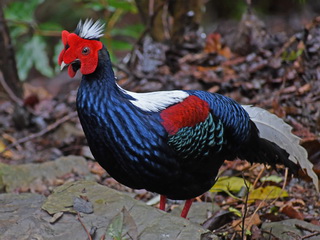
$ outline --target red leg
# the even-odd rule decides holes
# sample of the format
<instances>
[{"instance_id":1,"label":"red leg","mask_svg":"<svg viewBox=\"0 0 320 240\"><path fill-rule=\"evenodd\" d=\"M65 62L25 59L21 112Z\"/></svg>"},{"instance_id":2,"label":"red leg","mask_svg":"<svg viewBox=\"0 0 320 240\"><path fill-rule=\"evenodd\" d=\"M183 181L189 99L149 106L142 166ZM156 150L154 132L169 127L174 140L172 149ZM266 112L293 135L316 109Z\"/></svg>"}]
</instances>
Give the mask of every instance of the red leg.
<instances>
[{"instance_id":1,"label":"red leg","mask_svg":"<svg viewBox=\"0 0 320 240\"><path fill-rule=\"evenodd\" d=\"M184 207L181 213L181 217L186 218L190 208L192 204L194 199L188 199L190 200L186 200Z\"/></svg>"},{"instance_id":2,"label":"red leg","mask_svg":"<svg viewBox=\"0 0 320 240\"><path fill-rule=\"evenodd\" d=\"M160 195L160 204L159 209L165 211L166 201L167 197L166 199L166 196L162 195Z\"/></svg>"}]
</instances>

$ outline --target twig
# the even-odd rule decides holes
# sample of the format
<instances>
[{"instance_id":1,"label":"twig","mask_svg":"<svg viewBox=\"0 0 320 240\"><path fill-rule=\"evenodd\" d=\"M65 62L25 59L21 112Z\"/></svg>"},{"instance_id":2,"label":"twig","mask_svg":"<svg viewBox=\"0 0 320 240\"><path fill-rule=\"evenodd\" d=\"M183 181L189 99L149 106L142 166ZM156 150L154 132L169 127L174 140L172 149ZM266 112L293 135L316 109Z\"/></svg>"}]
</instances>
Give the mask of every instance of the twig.
<instances>
[{"instance_id":1,"label":"twig","mask_svg":"<svg viewBox=\"0 0 320 240\"><path fill-rule=\"evenodd\" d=\"M12 90L8 85L4 79L3 75L0 71L0 86L1 84L4 90L5 90L8 95L10 99L20 106L23 106L23 102L22 99L21 99L15 95L15 94Z\"/></svg>"},{"instance_id":2,"label":"twig","mask_svg":"<svg viewBox=\"0 0 320 240\"><path fill-rule=\"evenodd\" d=\"M234 240L237 234L238 233L234 232L230 240Z\"/></svg>"},{"instance_id":3,"label":"twig","mask_svg":"<svg viewBox=\"0 0 320 240\"><path fill-rule=\"evenodd\" d=\"M246 239L245 232L245 223L246 215L248 210L248 206L246 205L248 205L249 193L249 186L248 186L246 181L244 181L245 187L246 185L247 190L244 206L243 212L242 223L242 239ZM244 174L242 177L244 178Z\"/></svg>"},{"instance_id":4,"label":"twig","mask_svg":"<svg viewBox=\"0 0 320 240\"><path fill-rule=\"evenodd\" d=\"M285 51L286 51L286 49L294 43L297 39L295 35L294 35L290 37L288 41L284 44L280 50L279 49L275 55L275 58L279 58L281 54Z\"/></svg>"},{"instance_id":5,"label":"twig","mask_svg":"<svg viewBox=\"0 0 320 240\"><path fill-rule=\"evenodd\" d=\"M263 167L256 178L252 186L252 189L254 189L257 183L261 177L261 176L265 170L266 169L264 164Z\"/></svg>"},{"instance_id":6,"label":"twig","mask_svg":"<svg viewBox=\"0 0 320 240\"><path fill-rule=\"evenodd\" d=\"M278 197L274 199L270 205L272 206L279 198L284 191L285 189L286 183L287 185L288 172L289 172L288 168L285 168L285 172L284 181L281 192L279 193Z\"/></svg>"},{"instance_id":7,"label":"twig","mask_svg":"<svg viewBox=\"0 0 320 240\"><path fill-rule=\"evenodd\" d=\"M92 240L92 238L89 232L84 224L81 219L80 216L79 211L77 214L77 218L79 222L80 222L84 229L87 234L89 240Z\"/></svg>"},{"instance_id":8,"label":"twig","mask_svg":"<svg viewBox=\"0 0 320 240\"><path fill-rule=\"evenodd\" d=\"M315 236L320 235L320 232L318 231L315 232L301 237L301 239L305 239Z\"/></svg>"},{"instance_id":9,"label":"twig","mask_svg":"<svg viewBox=\"0 0 320 240\"><path fill-rule=\"evenodd\" d=\"M167 20L167 16L169 15L169 9L168 11L169 5L169 4L170 3L166 2L163 7L162 18L163 27L164 37L166 39L170 39L170 28L169 24Z\"/></svg>"},{"instance_id":10,"label":"twig","mask_svg":"<svg viewBox=\"0 0 320 240\"><path fill-rule=\"evenodd\" d=\"M286 168L285 174L285 178L284 183L282 187L282 189L279 195L270 205L272 206L279 198L284 190L287 180L288 172L288 168ZM268 197L271 194L272 190L259 204L257 208L255 210L252 215L252 217L251 217L249 222L250 222L253 216L260 210L263 203L265 203Z\"/></svg>"},{"instance_id":11,"label":"twig","mask_svg":"<svg viewBox=\"0 0 320 240\"><path fill-rule=\"evenodd\" d=\"M310 229L298 224L295 224L296 228L300 229L304 231L308 231L312 233L309 234L304 236L301 236L301 239L305 239L315 236L320 235L320 231Z\"/></svg>"},{"instance_id":12,"label":"twig","mask_svg":"<svg viewBox=\"0 0 320 240\"><path fill-rule=\"evenodd\" d=\"M280 239L274 235L271 231L272 231L272 227L270 230L270 231L261 230L262 233L265 233L269 235L275 239Z\"/></svg>"},{"instance_id":13,"label":"twig","mask_svg":"<svg viewBox=\"0 0 320 240\"><path fill-rule=\"evenodd\" d=\"M2 154L9 149L14 147L20 144L31 140L44 135L45 134L51 131L56 128L63 123L77 116L77 112L75 111L74 111L63 117L50 125L46 128L36 133L30 135L26 137L19 139L13 143L7 146L4 150L0 152L0 154Z\"/></svg>"},{"instance_id":14,"label":"twig","mask_svg":"<svg viewBox=\"0 0 320 240\"><path fill-rule=\"evenodd\" d=\"M294 36L291 36L278 52L276 53L275 58L281 57L280 56L281 54L295 42L298 40L299 40L296 35L292 35ZM318 16L314 18L311 23L306 24L305 29L304 27L305 36L304 38L306 39L308 34L309 34L310 29L320 24L320 17Z\"/></svg>"},{"instance_id":15,"label":"twig","mask_svg":"<svg viewBox=\"0 0 320 240\"><path fill-rule=\"evenodd\" d=\"M149 15L148 13L149 17L149 22L154 15L154 0L150 0L149 3L148 9L149 11ZM147 24L150 26L148 27L151 27L151 23Z\"/></svg>"},{"instance_id":16,"label":"twig","mask_svg":"<svg viewBox=\"0 0 320 240\"><path fill-rule=\"evenodd\" d=\"M12 136L6 133L3 133L2 135L3 139L4 139L12 143L13 142L17 141L16 138L15 138ZM22 151L22 147L18 144L16 147L18 151Z\"/></svg>"},{"instance_id":17,"label":"twig","mask_svg":"<svg viewBox=\"0 0 320 240\"><path fill-rule=\"evenodd\" d=\"M315 233L313 232L318 232L320 231L310 229L306 227L299 224L295 224L295 227L301 230L310 232Z\"/></svg>"}]
</instances>

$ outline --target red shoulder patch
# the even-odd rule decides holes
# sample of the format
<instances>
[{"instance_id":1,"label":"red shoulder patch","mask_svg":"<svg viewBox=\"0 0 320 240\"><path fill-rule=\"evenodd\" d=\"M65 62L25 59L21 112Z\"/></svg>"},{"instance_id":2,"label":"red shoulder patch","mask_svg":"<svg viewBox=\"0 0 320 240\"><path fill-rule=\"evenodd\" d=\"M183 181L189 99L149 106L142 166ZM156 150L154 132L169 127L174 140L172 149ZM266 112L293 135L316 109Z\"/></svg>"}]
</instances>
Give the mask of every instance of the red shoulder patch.
<instances>
[{"instance_id":1,"label":"red shoulder patch","mask_svg":"<svg viewBox=\"0 0 320 240\"><path fill-rule=\"evenodd\" d=\"M168 133L172 135L176 134L181 128L186 127L192 127L201 122L204 122L208 116L210 109L209 104L205 101L196 96L189 96L183 101L179 103L169 107L161 112L160 115L162 119L162 124Z\"/></svg>"}]
</instances>

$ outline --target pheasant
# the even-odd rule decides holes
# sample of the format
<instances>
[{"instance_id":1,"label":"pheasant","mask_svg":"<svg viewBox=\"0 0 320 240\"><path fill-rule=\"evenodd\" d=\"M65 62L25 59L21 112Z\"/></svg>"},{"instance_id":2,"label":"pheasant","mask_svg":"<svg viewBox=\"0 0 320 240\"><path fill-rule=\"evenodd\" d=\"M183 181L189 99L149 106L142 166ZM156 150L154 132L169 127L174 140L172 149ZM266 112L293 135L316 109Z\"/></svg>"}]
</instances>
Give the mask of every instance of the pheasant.
<instances>
[{"instance_id":1,"label":"pheasant","mask_svg":"<svg viewBox=\"0 0 320 240\"><path fill-rule=\"evenodd\" d=\"M78 115L90 148L94 157L107 172L119 182L131 188L138 189L143 189L161 194L160 209L165 210L166 198L183 200L187 200L181 216L186 218L188 212L194 198L209 190L215 183L219 169L225 160L233 160L237 158L253 162L268 164L274 166L279 163L288 167L295 173L300 167L294 156L283 147L286 145L279 146L273 138L267 139L260 135L257 125L252 118L251 114L256 115L256 111L260 112L259 108L244 107L228 97L219 94L196 90L159 91L144 93L136 93L123 89L117 84L108 52L106 48L99 39L103 34L103 24L87 19L84 23L80 21L74 33L70 33L64 29L62 33L62 40L64 47L59 56L58 62L62 69L68 66L68 75L73 78L78 70L83 74L77 97L77 107Z\"/></svg>"}]
</instances>

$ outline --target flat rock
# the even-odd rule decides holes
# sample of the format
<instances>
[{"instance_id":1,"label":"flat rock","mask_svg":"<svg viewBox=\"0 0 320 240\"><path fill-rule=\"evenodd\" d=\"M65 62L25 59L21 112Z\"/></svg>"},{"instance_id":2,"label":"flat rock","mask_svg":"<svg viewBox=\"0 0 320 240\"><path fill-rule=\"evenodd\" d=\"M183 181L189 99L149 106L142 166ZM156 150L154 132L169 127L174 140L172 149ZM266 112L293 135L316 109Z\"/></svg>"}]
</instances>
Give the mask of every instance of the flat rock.
<instances>
[{"instance_id":1,"label":"flat rock","mask_svg":"<svg viewBox=\"0 0 320 240\"><path fill-rule=\"evenodd\" d=\"M315 225L301 220L295 219L288 219L290 220L285 220L277 222L265 223L263 223L261 229L264 231L263 236L267 239L272 236L275 236L280 239L283 240L301 239L304 237L309 240L319 240L320 238L320 234L316 234L312 236L308 236L306 235L311 235L314 233L320 233L320 226ZM268 234L267 232L273 233L271 234L273 235Z\"/></svg>"},{"instance_id":2,"label":"flat rock","mask_svg":"<svg viewBox=\"0 0 320 240\"><path fill-rule=\"evenodd\" d=\"M40 163L36 164L36 163L16 165L9 165L0 163L0 190L4 190L6 192L12 192L18 189L30 189L34 191L38 188L43 188L45 183L50 185L54 185L54 182L57 178L62 177L68 173L76 173L81 176L86 176L89 178L93 179L88 168L86 160L82 157L74 156L69 156L65 157L62 157L50 162Z\"/></svg>"},{"instance_id":3,"label":"flat rock","mask_svg":"<svg viewBox=\"0 0 320 240\"><path fill-rule=\"evenodd\" d=\"M47 198L37 194L0 194L0 231L1 239L6 240L17 239L22 240L27 239L66 240L70 239L75 240L80 240L87 239L87 234L85 228L92 233L92 240L100 240L104 235L106 240L112 239L116 236L121 236L125 239L153 240L162 239L192 240L199 239L203 240L214 239L218 239L200 226L180 217L173 216L172 214L161 211L153 207L148 206L142 202L133 199L124 193L119 192L91 181L79 181L68 183L56 188L52 194ZM88 206L93 206L93 213L82 213L82 207L87 210ZM73 207L75 202L79 203L76 212Z\"/></svg>"}]
</instances>

